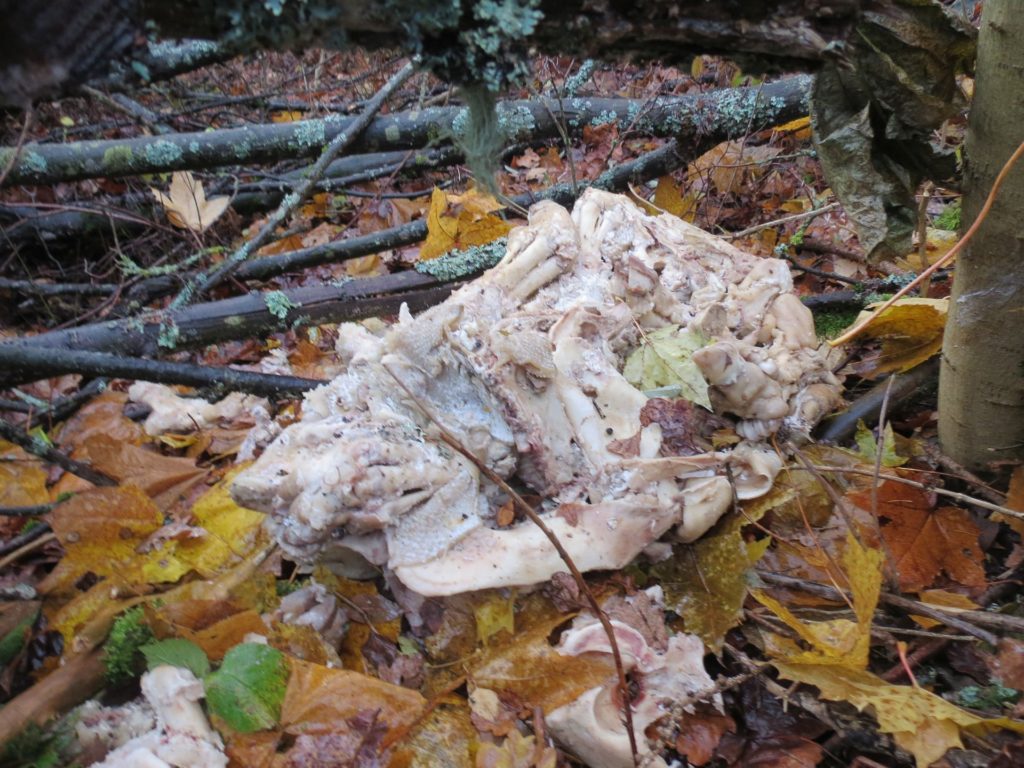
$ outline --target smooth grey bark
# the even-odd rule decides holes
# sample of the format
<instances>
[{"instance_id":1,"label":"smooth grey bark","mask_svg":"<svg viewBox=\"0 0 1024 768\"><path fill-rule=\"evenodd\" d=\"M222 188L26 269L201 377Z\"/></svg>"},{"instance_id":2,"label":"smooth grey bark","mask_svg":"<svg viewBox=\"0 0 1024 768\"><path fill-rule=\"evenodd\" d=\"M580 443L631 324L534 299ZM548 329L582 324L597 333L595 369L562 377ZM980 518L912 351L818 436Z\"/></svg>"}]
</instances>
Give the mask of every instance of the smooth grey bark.
<instances>
[{"instance_id":1,"label":"smooth grey bark","mask_svg":"<svg viewBox=\"0 0 1024 768\"><path fill-rule=\"evenodd\" d=\"M969 468L982 468L994 462L1024 458L1024 257L1024 169L1019 164L1006 179L987 218L958 258L943 346L939 404L939 436L944 453ZM967 225L975 220L1001 168L1020 143L1024 112L1024 16L1016 0L988 0L984 6L979 44L974 101L970 112L965 153L963 220Z\"/></svg>"}]
</instances>

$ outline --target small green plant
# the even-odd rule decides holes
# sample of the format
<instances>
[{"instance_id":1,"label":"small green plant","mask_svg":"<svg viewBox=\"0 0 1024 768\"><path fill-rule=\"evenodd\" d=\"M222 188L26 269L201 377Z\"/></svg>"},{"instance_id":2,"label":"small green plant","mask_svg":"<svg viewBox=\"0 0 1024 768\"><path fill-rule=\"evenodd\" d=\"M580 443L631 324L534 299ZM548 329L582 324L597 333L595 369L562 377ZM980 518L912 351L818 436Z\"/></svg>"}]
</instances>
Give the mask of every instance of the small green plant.
<instances>
[{"instance_id":1,"label":"small green plant","mask_svg":"<svg viewBox=\"0 0 1024 768\"><path fill-rule=\"evenodd\" d=\"M961 202L958 200L947 205L933 222L933 226L938 229L950 231L958 231L960 227L962 215Z\"/></svg>"},{"instance_id":2,"label":"small green plant","mask_svg":"<svg viewBox=\"0 0 1024 768\"><path fill-rule=\"evenodd\" d=\"M149 626L145 622L142 607L135 607L126 611L115 621L105 646L106 681L112 685L120 685L136 677L143 670L143 658L140 650L142 646L153 642L155 638Z\"/></svg>"}]
</instances>

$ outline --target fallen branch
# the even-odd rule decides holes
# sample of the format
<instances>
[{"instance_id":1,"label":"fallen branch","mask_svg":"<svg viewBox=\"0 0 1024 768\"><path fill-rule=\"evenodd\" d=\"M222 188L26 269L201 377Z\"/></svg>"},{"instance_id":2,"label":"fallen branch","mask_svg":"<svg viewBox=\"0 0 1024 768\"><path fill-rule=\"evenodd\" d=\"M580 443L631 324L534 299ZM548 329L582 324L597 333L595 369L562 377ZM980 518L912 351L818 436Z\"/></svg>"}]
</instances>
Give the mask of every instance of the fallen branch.
<instances>
[{"instance_id":1,"label":"fallen branch","mask_svg":"<svg viewBox=\"0 0 1024 768\"><path fill-rule=\"evenodd\" d=\"M59 466L66 471L98 486L112 487L118 484L116 480L86 464L73 459L58 451L39 438L33 436L15 427L6 421L0 418L0 438L19 446L26 451L48 462Z\"/></svg>"},{"instance_id":2,"label":"fallen branch","mask_svg":"<svg viewBox=\"0 0 1024 768\"><path fill-rule=\"evenodd\" d=\"M329 118L278 124L254 125L216 131L182 133L133 139L26 145L8 174L5 184L47 184L96 177L110 177L249 164L312 157L341 133L349 132L357 118ZM693 140L712 131L734 137L807 114L811 77L799 76L756 87L717 90L710 93L658 99L648 101L592 98L557 101L548 99L503 102L499 107L499 122L509 141L519 142L559 136L559 121L577 136L585 126L601 122L631 124L634 130L657 136L671 136ZM376 117L350 146L354 153L423 148L440 136L457 136L469 113L465 107L442 107ZM13 147L0 149L0 166L9 161Z\"/></svg>"},{"instance_id":3,"label":"fallen branch","mask_svg":"<svg viewBox=\"0 0 1024 768\"><path fill-rule=\"evenodd\" d=\"M16 347L97 351L115 351L121 355L137 357L156 355L167 346L161 346L161 333L168 325L176 330L174 350L188 349L240 338L261 337L293 327L348 321L396 313L403 302L413 311L419 311L444 299L451 290L451 285L442 285L434 278L410 271L387 276L354 280L342 284L275 292L272 300L269 294L255 294L196 305L175 312L153 313L141 317L102 322L76 328L46 333L1 344L0 349L9 350ZM27 380L4 371L0 375L0 386L9 387ZM267 303L276 306L272 312Z\"/></svg>"},{"instance_id":4,"label":"fallen branch","mask_svg":"<svg viewBox=\"0 0 1024 768\"><path fill-rule=\"evenodd\" d=\"M126 357L109 353L62 349L37 348L24 345L2 345L0 349L0 366L4 366L13 376L31 380L56 376L71 372L110 378L116 377L170 384L184 384L194 386L217 387L227 391L240 391L270 397L285 395L299 395L326 382L319 380L283 375L275 375L224 367L201 366L193 364Z\"/></svg>"},{"instance_id":5,"label":"fallen branch","mask_svg":"<svg viewBox=\"0 0 1024 768\"><path fill-rule=\"evenodd\" d=\"M305 178L297 182L293 190L284 197L277 208L254 236L233 252L212 271L188 282L171 304L171 309L178 309L190 303L221 283L237 271L241 263L272 239L277 229L311 193L316 183L321 180L330 163L359 137L382 107L386 101L414 72L413 63L407 62L369 102L365 112L351 121L344 131L337 134L323 149L318 159Z\"/></svg>"}]
</instances>

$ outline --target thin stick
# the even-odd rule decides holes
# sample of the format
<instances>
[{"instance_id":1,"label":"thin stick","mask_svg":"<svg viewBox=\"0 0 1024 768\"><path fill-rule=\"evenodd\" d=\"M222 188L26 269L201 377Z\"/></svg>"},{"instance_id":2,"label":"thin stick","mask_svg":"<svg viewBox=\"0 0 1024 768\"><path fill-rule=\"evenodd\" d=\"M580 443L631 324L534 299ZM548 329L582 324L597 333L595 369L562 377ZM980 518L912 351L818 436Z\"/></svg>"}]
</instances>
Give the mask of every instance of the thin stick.
<instances>
[{"instance_id":1,"label":"thin stick","mask_svg":"<svg viewBox=\"0 0 1024 768\"><path fill-rule=\"evenodd\" d=\"M996 198L998 192L1008 173L1024 153L1024 142L1022 142L1007 161L999 173L981 210L970 228L950 250L905 287L900 290L862 321L836 339L826 342L833 347L849 342L861 333L882 313L948 263L959 253L973 237L988 214Z\"/></svg>"},{"instance_id":2,"label":"thin stick","mask_svg":"<svg viewBox=\"0 0 1024 768\"><path fill-rule=\"evenodd\" d=\"M634 765L639 766L639 755L631 708L631 698L619 648L612 625L569 554L555 535L529 503L504 480L463 446L419 400L389 367L385 366L394 380L413 402L438 429L444 442L460 453L471 462L491 481L511 497L529 519L538 527L553 546L567 567L603 628L608 639L617 673L620 690L623 700L624 719Z\"/></svg>"},{"instance_id":3,"label":"thin stick","mask_svg":"<svg viewBox=\"0 0 1024 768\"><path fill-rule=\"evenodd\" d=\"M883 591L878 598L885 603L934 619L992 645L998 644L998 638L993 634L975 625L940 607L912 600ZM783 587L800 589L805 592L840 602L846 602L850 597L842 590L838 590L833 587L767 571L757 570L757 575L765 581Z\"/></svg>"},{"instance_id":4,"label":"thin stick","mask_svg":"<svg viewBox=\"0 0 1024 768\"><path fill-rule=\"evenodd\" d=\"M1019 511L958 492L936 487L896 475L888 474L879 474L877 478L897 482L948 497L965 504L971 505L1020 519L1024 519L1024 512ZM846 467L834 466L811 465L807 467L790 467L791 470L805 469L807 471L831 472L870 476L875 477L874 471Z\"/></svg>"},{"instance_id":5,"label":"thin stick","mask_svg":"<svg viewBox=\"0 0 1024 768\"><path fill-rule=\"evenodd\" d=\"M45 461L59 466L68 472L101 487L112 487L118 485L118 482L104 473L69 457L48 445L42 440L20 430L0 418L0 437L19 446L28 452L41 458Z\"/></svg>"},{"instance_id":6,"label":"thin stick","mask_svg":"<svg viewBox=\"0 0 1024 768\"><path fill-rule=\"evenodd\" d=\"M734 233L723 234L723 238L731 240L740 238L767 229L793 222L813 218L839 208L839 202L833 202L819 208L794 214L761 224L752 226Z\"/></svg>"},{"instance_id":7,"label":"thin stick","mask_svg":"<svg viewBox=\"0 0 1024 768\"><path fill-rule=\"evenodd\" d=\"M11 563L15 562L23 556L44 546L50 542L56 540L56 536L53 532L49 532L38 538L23 545L23 546L0 559L0 569L4 568Z\"/></svg>"},{"instance_id":8,"label":"thin stick","mask_svg":"<svg viewBox=\"0 0 1024 768\"><path fill-rule=\"evenodd\" d=\"M240 247L217 268L187 285L171 303L170 309L179 309L221 283L235 272L241 264L272 238L277 229L285 220L308 196L323 176L331 162L363 132L386 101L414 72L413 62L407 62L367 104L365 111L356 118L326 146L317 161L309 170L308 174L296 187L293 192L285 196L278 207L255 236Z\"/></svg>"}]
</instances>

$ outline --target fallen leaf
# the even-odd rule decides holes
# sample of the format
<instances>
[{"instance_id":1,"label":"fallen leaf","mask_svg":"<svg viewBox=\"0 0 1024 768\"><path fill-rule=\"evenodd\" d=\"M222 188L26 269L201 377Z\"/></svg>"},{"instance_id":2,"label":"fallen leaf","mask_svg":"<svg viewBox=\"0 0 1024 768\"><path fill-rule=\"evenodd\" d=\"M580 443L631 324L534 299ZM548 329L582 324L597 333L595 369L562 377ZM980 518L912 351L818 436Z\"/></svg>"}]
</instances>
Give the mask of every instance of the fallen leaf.
<instances>
[{"instance_id":1,"label":"fallen leaf","mask_svg":"<svg viewBox=\"0 0 1024 768\"><path fill-rule=\"evenodd\" d=\"M412 734L401 741L395 748L395 756L391 766L404 765L408 768L433 768L438 765L447 768L470 768L474 765L472 755L480 741L479 735L470 721L466 705L453 702L436 707L414 727Z\"/></svg>"},{"instance_id":2,"label":"fallen leaf","mask_svg":"<svg viewBox=\"0 0 1024 768\"><path fill-rule=\"evenodd\" d=\"M864 424L863 420L858 420L857 429L855 439L859 452L871 465L875 465L877 454L877 439L874 433ZM890 422L886 422L883 431L881 466L886 467L902 466L910 459L897 454L896 450L894 433Z\"/></svg>"},{"instance_id":3,"label":"fallen leaf","mask_svg":"<svg viewBox=\"0 0 1024 768\"><path fill-rule=\"evenodd\" d=\"M862 340L873 340L881 344L880 352L863 359L850 367L860 376L873 379L890 372L900 373L911 369L924 362L941 350L943 334L948 312L948 299L904 298L878 316L861 334ZM855 321L860 322L875 305L871 305Z\"/></svg>"},{"instance_id":4,"label":"fallen leaf","mask_svg":"<svg viewBox=\"0 0 1024 768\"><path fill-rule=\"evenodd\" d=\"M177 171L172 174L172 181L167 195L151 187L152 194L164 207L170 222L175 226L199 233L204 231L216 221L226 210L231 200L226 195L207 199L201 181L196 180L189 171Z\"/></svg>"},{"instance_id":5,"label":"fallen leaf","mask_svg":"<svg viewBox=\"0 0 1024 768\"><path fill-rule=\"evenodd\" d=\"M292 660L291 673L281 709L281 723L289 733L330 733L335 725L366 710L379 711L379 720L391 730L406 728L417 719L427 703L420 693L349 670L338 669Z\"/></svg>"},{"instance_id":6,"label":"fallen leaf","mask_svg":"<svg viewBox=\"0 0 1024 768\"><path fill-rule=\"evenodd\" d=\"M437 188L433 190L427 221L428 235L420 250L420 260L435 259L453 249L463 249L476 245L484 245L508 234L511 228L510 224L493 213L502 207L493 196L483 194L472 187L463 195L449 195Z\"/></svg>"},{"instance_id":7,"label":"fallen leaf","mask_svg":"<svg viewBox=\"0 0 1024 768\"><path fill-rule=\"evenodd\" d=\"M759 500L744 505L742 515L732 514L693 544L677 545L671 558L650 568L649 575L664 588L666 606L684 619L686 631L699 637L711 651L720 652L725 634L742 620L744 602L749 591L748 574L772 541L768 538L750 544L744 541L741 530L749 522L756 522L769 508L768 503Z\"/></svg>"},{"instance_id":8,"label":"fallen leaf","mask_svg":"<svg viewBox=\"0 0 1024 768\"><path fill-rule=\"evenodd\" d=\"M220 667L204 679L206 703L211 712L237 731L247 733L270 728L278 723L289 674L288 661L280 651L260 643L244 643L233 648L226 654Z\"/></svg>"},{"instance_id":9,"label":"fallen leaf","mask_svg":"<svg viewBox=\"0 0 1024 768\"><path fill-rule=\"evenodd\" d=\"M967 596L962 594L945 590L936 589L922 591L918 596L919 600L924 603L944 608L950 608L954 610L979 610L979 606ZM924 628L928 629L942 625L940 621L927 617L910 614L910 618Z\"/></svg>"},{"instance_id":10,"label":"fallen leaf","mask_svg":"<svg viewBox=\"0 0 1024 768\"><path fill-rule=\"evenodd\" d=\"M640 389L647 391L669 388L678 389L678 395L711 411L707 383L692 357L693 353L707 344L707 340L698 332L673 326L665 326L645 335L639 348L629 355L623 368L623 376L632 384Z\"/></svg>"},{"instance_id":11,"label":"fallen leaf","mask_svg":"<svg viewBox=\"0 0 1024 768\"><path fill-rule=\"evenodd\" d=\"M1015 468L1011 475L1005 505L1010 509L1024 513L1024 464ZM997 522L1003 522L1024 539L1024 519L1017 517L996 512L992 515L991 519Z\"/></svg>"},{"instance_id":12,"label":"fallen leaf","mask_svg":"<svg viewBox=\"0 0 1024 768\"><path fill-rule=\"evenodd\" d=\"M881 531L899 576L900 589L907 592L918 592L931 586L941 572L964 586L983 589L986 585L982 554L978 542L979 530L967 511L958 508L946 507L931 510L930 496L916 488L892 481L882 481L877 490L878 516L884 521ZM867 490L848 495L849 499L862 508L870 509L871 495Z\"/></svg>"},{"instance_id":13,"label":"fallen leaf","mask_svg":"<svg viewBox=\"0 0 1024 768\"><path fill-rule=\"evenodd\" d=\"M277 110L271 113L271 119L273 123L286 123L299 121L303 119L304 113L298 110Z\"/></svg>"},{"instance_id":14,"label":"fallen leaf","mask_svg":"<svg viewBox=\"0 0 1024 768\"><path fill-rule=\"evenodd\" d=\"M545 617L530 627L520 629L515 636L486 649L467 664L466 672L476 685L497 692L499 697L509 694L514 695L528 707L539 706L546 713L573 701L588 689L604 684L615 675L614 668L609 654L585 654L578 656L561 655L551 644L550 637L556 628L565 623L567 616L555 613Z\"/></svg>"},{"instance_id":15,"label":"fallen leaf","mask_svg":"<svg viewBox=\"0 0 1024 768\"><path fill-rule=\"evenodd\" d=\"M970 713L919 687L893 685L867 671L827 664L796 664L774 660L774 665L785 679L816 686L824 699L849 702L860 710L871 707L879 723L880 731L891 734L898 745L912 754L920 768L930 765L952 748L962 748L961 729L979 735L1004 727L1024 734L1024 723L1003 718L986 719Z\"/></svg>"},{"instance_id":16,"label":"fallen leaf","mask_svg":"<svg viewBox=\"0 0 1024 768\"><path fill-rule=\"evenodd\" d=\"M715 750L725 733L736 731L736 724L731 717L714 712L700 712L691 714L684 711L677 725L679 731L675 743L676 751L686 758L689 764L695 766L703 766L715 756Z\"/></svg>"},{"instance_id":17,"label":"fallen leaf","mask_svg":"<svg viewBox=\"0 0 1024 768\"><path fill-rule=\"evenodd\" d=\"M859 669L866 668L869 654L871 622L881 588L883 556L878 550L865 548L850 533L847 537L842 560L845 578L850 587L851 599L856 621L845 619L805 622L796 617L788 608L762 591L753 592L754 597L773 612L809 646L811 650L803 650L790 640L780 637L775 638L774 655L782 655L788 662L813 665L833 665Z\"/></svg>"},{"instance_id":18,"label":"fallen leaf","mask_svg":"<svg viewBox=\"0 0 1024 768\"><path fill-rule=\"evenodd\" d=\"M49 514L48 519L58 539L65 548L66 554L45 581L46 588L56 590L62 585L70 584L86 573L92 573L101 577L125 574L127 564L139 560L136 548L163 525L163 515L150 498L133 484L119 487L97 488L84 491L58 506Z\"/></svg>"},{"instance_id":19,"label":"fallen leaf","mask_svg":"<svg viewBox=\"0 0 1024 768\"><path fill-rule=\"evenodd\" d=\"M500 745L490 742L481 742L476 755L476 768L555 768L558 754L554 748L537 744L533 735L524 736L516 730L512 730Z\"/></svg>"},{"instance_id":20,"label":"fallen leaf","mask_svg":"<svg viewBox=\"0 0 1024 768\"><path fill-rule=\"evenodd\" d=\"M210 470L197 467L194 459L166 456L145 447L122 442L102 434L94 434L74 453L74 458L88 461L93 467L123 483L130 483L140 488L151 497L161 510L165 511L178 501L194 486L205 479Z\"/></svg>"},{"instance_id":21,"label":"fallen leaf","mask_svg":"<svg viewBox=\"0 0 1024 768\"><path fill-rule=\"evenodd\" d=\"M503 631L511 635L515 634L514 619L514 598L510 595L495 593L485 601L475 606L474 611L478 640L486 645L492 637Z\"/></svg>"},{"instance_id":22,"label":"fallen leaf","mask_svg":"<svg viewBox=\"0 0 1024 768\"><path fill-rule=\"evenodd\" d=\"M0 507L30 506L49 503L50 495L46 487L47 473L40 460L12 444L0 440Z\"/></svg>"}]
</instances>

